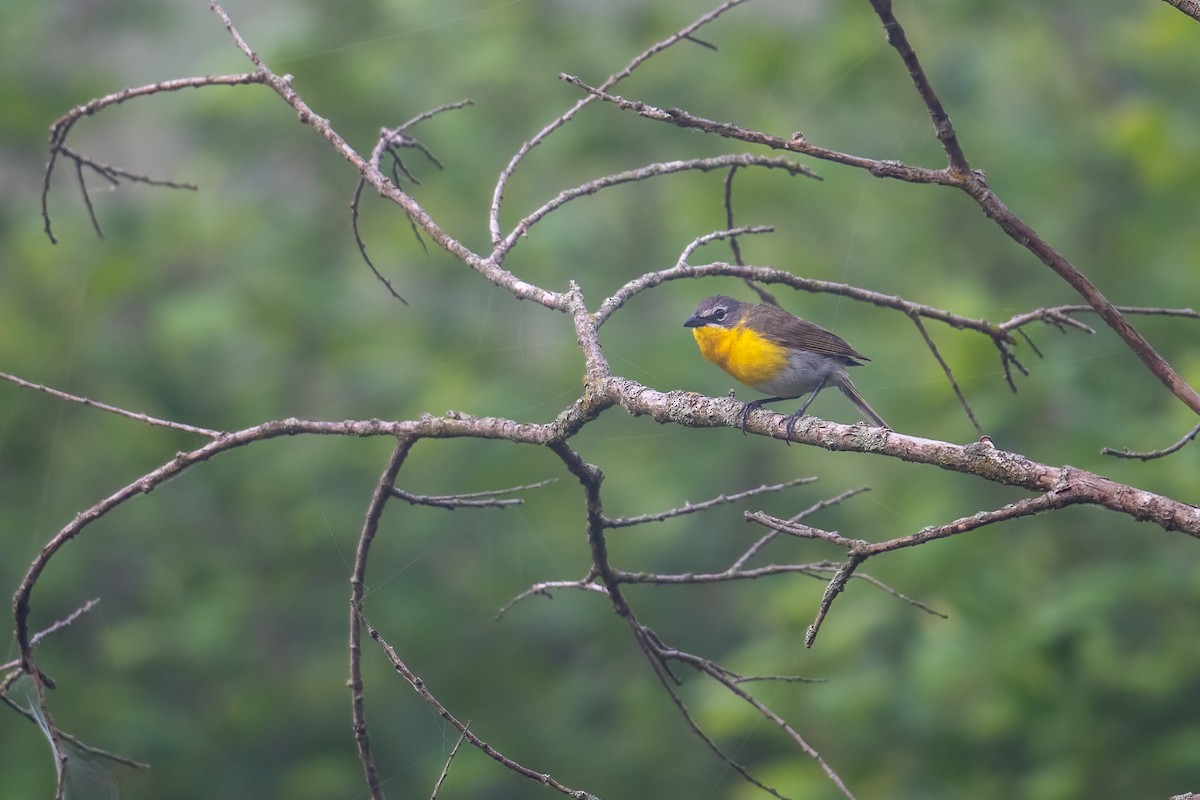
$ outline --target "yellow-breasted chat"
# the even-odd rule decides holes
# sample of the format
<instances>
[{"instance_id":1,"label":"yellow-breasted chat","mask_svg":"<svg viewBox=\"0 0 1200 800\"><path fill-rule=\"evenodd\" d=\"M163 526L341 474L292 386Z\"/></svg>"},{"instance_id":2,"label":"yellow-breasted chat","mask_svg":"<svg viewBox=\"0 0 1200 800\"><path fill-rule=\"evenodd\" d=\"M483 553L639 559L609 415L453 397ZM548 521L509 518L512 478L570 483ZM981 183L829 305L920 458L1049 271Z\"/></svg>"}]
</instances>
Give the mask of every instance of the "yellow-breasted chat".
<instances>
[{"instance_id":1,"label":"yellow-breasted chat","mask_svg":"<svg viewBox=\"0 0 1200 800\"><path fill-rule=\"evenodd\" d=\"M787 420L786 435L790 440L796 420L803 416L819 392L828 385L835 386L851 401L868 422L877 427L891 429L862 397L844 369L869 360L832 332L771 305L740 302L721 294L703 299L683 325L690 328L703 356L720 367L744 385L773 396L752 401L744 405L740 421L744 433L750 411L765 404L808 395L802 406Z\"/></svg>"}]
</instances>

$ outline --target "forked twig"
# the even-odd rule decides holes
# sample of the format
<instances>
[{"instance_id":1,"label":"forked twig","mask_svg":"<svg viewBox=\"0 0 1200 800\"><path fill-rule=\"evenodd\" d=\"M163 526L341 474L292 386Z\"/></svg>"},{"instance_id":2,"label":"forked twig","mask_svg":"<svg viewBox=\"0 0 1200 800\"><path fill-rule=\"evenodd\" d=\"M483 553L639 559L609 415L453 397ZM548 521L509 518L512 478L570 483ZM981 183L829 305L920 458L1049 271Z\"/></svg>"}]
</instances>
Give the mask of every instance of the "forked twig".
<instances>
[{"instance_id":1,"label":"forked twig","mask_svg":"<svg viewBox=\"0 0 1200 800\"><path fill-rule=\"evenodd\" d=\"M501 172L495 185L489 213L489 225L493 246L497 256L502 260L504 238L499 221L500 208L508 182L523 159L549 136L576 116L585 107L595 100L591 96L582 98L521 145ZM610 88L626 78L645 62L681 41L691 40L695 32L746 0L727 0L719 6L665 39L652 45L634 58L621 70L611 75L599 86L603 89Z\"/></svg>"},{"instance_id":2,"label":"forked twig","mask_svg":"<svg viewBox=\"0 0 1200 800\"><path fill-rule=\"evenodd\" d=\"M402 676L417 693L438 715L452 726L473 746L511 771L570 797L582 800L593 797L586 792L568 787L547 773L540 773L525 766L505 755L473 733L466 724L458 720L432 693L425 682L411 670L394 649L357 609L361 624L386 656L396 672Z\"/></svg>"},{"instance_id":3,"label":"forked twig","mask_svg":"<svg viewBox=\"0 0 1200 800\"><path fill-rule=\"evenodd\" d=\"M376 171L382 170L381 163L385 154L392 159L391 181L398 189L402 175L415 185L421 183L406 167L401 157L401 151L406 148L414 149L422 154L440 170L444 166L427 147L407 132L410 128L421 122L448 111L461 109L473 104L469 99L454 103L444 104L424 112L393 129L383 128L367 163ZM394 298L407 305L407 301L397 292L394 286L380 271L369 256L359 227L360 205L363 192L367 184L366 176L361 174L351 201L351 229L361 256L368 267ZM406 212L412 232L424 251L428 254L428 248L412 215Z\"/></svg>"},{"instance_id":4,"label":"forked twig","mask_svg":"<svg viewBox=\"0 0 1200 800\"><path fill-rule=\"evenodd\" d=\"M66 146L66 141L72 129L77 122L104 109L133 99L186 89L210 86L236 86L263 82L263 75L254 71L246 74L193 77L159 82L138 87L131 87L93 100L70 110L51 125L49 158L43 176L41 203L44 232L52 243L58 242L52 231L48 203L52 175L60 155L75 162L77 178L94 228L100 234L100 226L83 179L83 168L87 167L114 184L122 179L156 186L192 190L197 189L194 185L154 179L95 161L80 155Z\"/></svg>"}]
</instances>

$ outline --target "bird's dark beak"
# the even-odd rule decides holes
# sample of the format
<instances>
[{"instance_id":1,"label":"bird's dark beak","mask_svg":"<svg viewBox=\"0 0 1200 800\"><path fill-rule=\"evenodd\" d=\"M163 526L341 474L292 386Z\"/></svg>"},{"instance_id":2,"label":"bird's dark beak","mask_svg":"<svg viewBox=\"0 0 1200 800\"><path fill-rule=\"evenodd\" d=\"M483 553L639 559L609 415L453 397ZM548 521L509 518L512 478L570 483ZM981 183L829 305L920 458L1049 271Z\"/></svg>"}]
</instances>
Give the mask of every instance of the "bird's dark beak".
<instances>
[{"instance_id":1,"label":"bird's dark beak","mask_svg":"<svg viewBox=\"0 0 1200 800\"><path fill-rule=\"evenodd\" d=\"M683 324L684 326L692 328L704 326L707 323L704 319L696 315L691 315Z\"/></svg>"}]
</instances>

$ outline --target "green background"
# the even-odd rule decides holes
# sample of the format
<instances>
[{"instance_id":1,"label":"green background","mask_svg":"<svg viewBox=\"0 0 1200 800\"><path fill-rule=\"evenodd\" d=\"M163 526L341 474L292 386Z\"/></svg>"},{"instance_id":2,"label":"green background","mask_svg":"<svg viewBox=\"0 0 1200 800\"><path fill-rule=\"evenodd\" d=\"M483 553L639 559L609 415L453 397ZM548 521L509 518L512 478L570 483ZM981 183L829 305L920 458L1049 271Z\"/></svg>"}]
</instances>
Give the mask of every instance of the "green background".
<instances>
[{"instance_id":1,"label":"green background","mask_svg":"<svg viewBox=\"0 0 1200 800\"><path fill-rule=\"evenodd\" d=\"M133 101L80 122L70 145L104 163L201 186L197 193L88 181L105 238L95 237L68 164L60 162L48 198L59 245L45 238L38 210L49 123L72 106L131 85L249 68L204 2L4 3L0 82L0 370L107 403L225 431L283 417L408 419L449 410L546 423L579 394L582 364L566 317L513 299L440 251L423 252L395 207L367 197L361 227L371 255L411 304L393 301L360 260L348 224L355 174L267 88L213 88ZM1200 788L1200 580L1197 541L1097 509L1078 508L979 531L870 562L866 571L950 616L940 621L858 581L838 600L814 650L801 645L824 584L800 577L695 587L629 589L635 611L667 641L746 674L802 674L826 683L751 685L819 750L860 798L1153 798ZM106 516L51 562L34 594L34 626L45 626L94 596L103 600L87 618L41 644L40 662L60 683L50 706L59 725L90 743L154 765L142 773L99 766L82 776L84 798L361 798L367 795L351 737L345 648L349 561L389 441L290 438L230 452ZM761 798L689 732L603 597L571 591L523 602L497 622L497 610L532 582L581 577L589 565L579 487L549 452L504 442L420 441L399 478L403 489L437 495L560 478L515 509L453 511L389 505L369 570L368 616L439 698L485 740L525 765L604 798ZM899 3L897 11L955 122L968 156L1004 201L1122 305L1197 306L1200 259L1195 198L1200 169L1200 25L1159 2L944 2ZM594 84L710 7L701 2L242 2L227 6L246 39L364 154L380 131L446 101L475 100L414 130L447 168L411 156L415 196L452 235L487 249L486 211L496 175L520 144L579 98L560 71ZM1026 496L931 468L632 418L615 408L572 440L604 472L608 514L637 515L812 474L818 483L610 537L616 567L675 573L723 569L761 532L741 520L746 509L786 516L854 486L874 489L809 521L854 537L883 540ZM759 2L736 9L699 35L720 50L678 45L618 87L626 96L872 158L943 165L927 116L868 4ZM742 240L747 260L997 321L1039 307L1079 302L1069 289L955 191L878 180L861 171L813 162L824 182L762 172L739 176L738 224L774 224L777 233ZM1149 464L1100 457L1100 447L1162 448L1196 421L1111 334L1030 328L1043 357L1019 347L1028 374L1009 392L989 340L929 323L937 343L996 445L1053 465L1070 464L1197 503L1197 447ZM0 588L10 593L39 548L77 513L199 441L0 383ZM557 291L578 280L591 307L631 277L670 266L691 239L724 226L720 174L687 174L611 190L573 203L534 228L506 262L522 278ZM899 432L965 444L976 436L916 329L898 313L777 288L783 306L840 333L873 361L853 376L864 395ZM565 187L644 164L745 149L594 104L525 160L505 193L506 227ZM748 294L735 280L676 281L635 297L602 330L614 371L652 387L724 395L733 381L700 358L681 322L705 294ZM368 722L389 797L428 797L456 735L368 649ZM681 694L701 724L732 757L788 797L837 797L819 769L771 725L702 677L681 669ZM42 734L15 713L0 713L0 795L50 797L53 765ZM464 747L440 796L499 799L555 796ZM1134 322L1194 386L1200 383L1197 322L1144 316ZM841 553L817 542L776 542L760 563L837 559ZM856 415L834 392L812 410L847 423ZM728 259L715 245L692 261Z\"/></svg>"}]
</instances>

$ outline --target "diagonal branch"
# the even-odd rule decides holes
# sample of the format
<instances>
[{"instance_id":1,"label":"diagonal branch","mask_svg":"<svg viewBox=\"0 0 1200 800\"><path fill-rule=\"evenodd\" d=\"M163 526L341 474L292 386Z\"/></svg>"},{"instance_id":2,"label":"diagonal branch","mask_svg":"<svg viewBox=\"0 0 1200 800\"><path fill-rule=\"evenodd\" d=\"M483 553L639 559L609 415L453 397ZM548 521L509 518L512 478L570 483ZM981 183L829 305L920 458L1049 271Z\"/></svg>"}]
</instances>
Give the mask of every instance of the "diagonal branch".
<instances>
[{"instance_id":1,"label":"diagonal branch","mask_svg":"<svg viewBox=\"0 0 1200 800\"><path fill-rule=\"evenodd\" d=\"M198 427L150 416L86 398L22 379L11 374L0 372L0 379L22 387L32 389L71 402L146 423L152 426L165 427L214 439L221 437L223 432Z\"/></svg>"},{"instance_id":2,"label":"diagonal branch","mask_svg":"<svg viewBox=\"0 0 1200 800\"><path fill-rule=\"evenodd\" d=\"M366 588L366 571L369 552L377 532L380 519L399 471L414 443L413 438L400 438L397 443L377 484L368 507L357 547L351 579L351 591L349 622L349 676L348 685L351 694L352 714L352 727L359 756L371 795L376 800L383 800L384 794L367 727L362 672L361 633L363 625L361 610Z\"/></svg>"},{"instance_id":3,"label":"diagonal branch","mask_svg":"<svg viewBox=\"0 0 1200 800\"><path fill-rule=\"evenodd\" d=\"M391 663L396 672L400 674L435 712L458 731L463 738L486 755L517 774L578 800L586 800L592 796L586 792L568 787L546 773L540 773L521 764L505 755L471 731L468 725L458 720L431 692L425 682L408 667L395 650L358 611L360 624L367 630L371 639L375 641Z\"/></svg>"},{"instance_id":4,"label":"diagonal branch","mask_svg":"<svg viewBox=\"0 0 1200 800\"><path fill-rule=\"evenodd\" d=\"M926 107L934 127L935 133L948 157L951 170L961 174L970 173L971 167L958 141L954 127L938 96L935 92L914 50L909 43L905 31L892 12L892 0L870 0L884 27L888 43L892 45L900 55Z\"/></svg>"},{"instance_id":5,"label":"diagonal branch","mask_svg":"<svg viewBox=\"0 0 1200 800\"><path fill-rule=\"evenodd\" d=\"M196 189L192 185L155 180L87 159L66 147L66 141L74 125L82 119L109 107L121 104L132 99L192 88L211 86L237 86L263 82L263 76L257 72L248 74L193 77L166 81L130 88L98 98L70 110L51 125L50 142L50 155L44 172L41 199L41 209L45 233L52 243L58 242L52 231L48 206L51 178L60 154L74 160L80 171L85 165L113 182L120 178L173 188ZM94 227L99 233L99 227L80 174L81 185Z\"/></svg>"},{"instance_id":6,"label":"diagonal branch","mask_svg":"<svg viewBox=\"0 0 1200 800\"><path fill-rule=\"evenodd\" d=\"M1166 2L1180 11L1198 21L1200 21L1200 0L1164 0Z\"/></svg>"},{"instance_id":7,"label":"diagonal branch","mask_svg":"<svg viewBox=\"0 0 1200 800\"><path fill-rule=\"evenodd\" d=\"M327 119L316 113L292 87L291 76L280 76L271 71L240 35L226 11L214 0L210 0L210 6L234 40L237 46L255 66L259 81L276 92L284 102L294 109L302 123L310 127L330 144L338 154L355 168L365 181L383 197L397 205L419 229L441 248L497 286L505 289L518 299L531 300L551 309L564 310L565 299L562 293L552 292L522 280L504 268L495 258L481 256L443 229L424 208L359 153L337 132Z\"/></svg>"},{"instance_id":8,"label":"diagonal branch","mask_svg":"<svg viewBox=\"0 0 1200 800\"><path fill-rule=\"evenodd\" d=\"M1196 413L1200 415L1200 394L1177 374L1174 369L1128 321L1088 278L1046 242L1026 223L1010 210L988 186L982 174L971 170L959 146L948 116L920 66L917 57L892 10L891 0L870 0L888 35L888 40L900 55L934 122L938 136L950 157L952 175L956 184L975 200L987 216L995 222L1016 242L1027 248L1077 292L1125 342L1150 371L1174 394Z\"/></svg>"},{"instance_id":9,"label":"diagonal branch","mask_svg":"<svg viewBox=\"0 0 1200 800\"><path fill-rule=\"evenodd\" d=\"M489 212L489 226L495 251L493 255L497 263L502 262L504 254L503 240L499 219L500 207L506 187L517 167L529 152L543 142L548 136L571 120L585 107L594 101L594 97L589 96L580 99L568 110L552 121L529 140L522 144L501 172L494 188L492 201ZM727 0L718 7L700 17L674 34L651 46L635 57L621 70L613 74L601 84L600 89L610 88L626 78L645 62L681 41L696 41L691 38L695 32L746 0Z\"/></svg>"},{"instance_id":10,"label":"diagonal branch","mask_svg":"<svg viewBox=\"0 0 1200 800\"><path fill-rule=\"evenodd\" d=\"M518 222L512 231L498 247L505 255L512 250L520 239L526 235L532 226L568 202L586 196L593 195L604 189L624 184L687 171L705 172L743 167L759 167L786 171L790 175L801 175L820 180L808 167L785 157L766 157L747 153L649 164L638 168L598 178L575 187L560 191L556 196Z\"/></svg>"}]
</instances>

